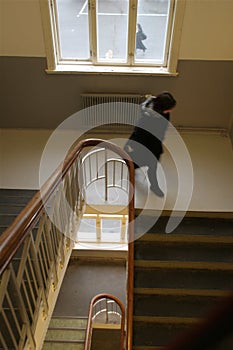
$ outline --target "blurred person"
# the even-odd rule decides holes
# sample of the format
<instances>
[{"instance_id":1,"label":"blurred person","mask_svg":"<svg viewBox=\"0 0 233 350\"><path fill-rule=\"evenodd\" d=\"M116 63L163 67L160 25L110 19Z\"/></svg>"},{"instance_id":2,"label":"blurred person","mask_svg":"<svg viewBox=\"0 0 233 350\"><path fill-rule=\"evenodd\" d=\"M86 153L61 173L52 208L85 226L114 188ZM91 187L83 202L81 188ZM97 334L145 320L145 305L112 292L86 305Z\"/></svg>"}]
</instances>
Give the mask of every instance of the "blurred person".
<instances>
[{"instance_id":1,"label":"blurred person","mask_svg":"<svg viewBox=\"0 0 233 350\"><path fill-rule=\"evenodd\" d=\"M124 149L133 160L135 169L139 168L143 166L148 166L148 176L150 183L150 188L157 196L162 197L165 195L159 186L157 176L157 168L163 149L162 143L170 120L170 113L176 105L176 101L170 92L163 92L155 96L151 96L144 101L140 106L140 116L135 127L124 148ZM145 146L148 151L143 151L141 146Z\"/></svg>"},{"instance_id":2,"label":"blurred person","mask_svg":"<svg viewBox=\"0 0 233 350\"><path fill-rule=\"evenodd\" d=\"M145 54L145 52L147 49L145 45L144 45L142 41L147 39L147 37L145 33L143 31L141 24L137 23L136 34L136 49L142 50Z\"/></svg>"}]
</instances>

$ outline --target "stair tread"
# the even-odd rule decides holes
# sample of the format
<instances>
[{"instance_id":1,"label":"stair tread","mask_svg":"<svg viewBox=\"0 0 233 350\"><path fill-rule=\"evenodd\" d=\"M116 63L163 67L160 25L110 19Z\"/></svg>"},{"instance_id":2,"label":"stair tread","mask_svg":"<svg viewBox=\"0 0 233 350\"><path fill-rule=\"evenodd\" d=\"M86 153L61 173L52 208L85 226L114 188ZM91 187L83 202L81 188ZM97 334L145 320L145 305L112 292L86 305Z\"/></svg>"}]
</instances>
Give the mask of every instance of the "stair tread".
<instances>
[{"instance_id":1,"label":"stair tread","mask_svg":"<svg viewBox=\"0 0 233 350\"><path fill-rule=\"evenodd\" d=\"M135 243L139 242L140 244L147 243L155 242L170 243L188 243L186 244L193 243L198 243L217 244L222 243L229 244L233 244L233 237L229 236L218 236L202 235L204 236L199 235L179 234L170 235L166 234L146 233L135 241Z\"/></svg>"},{"instance_id":2,"label":"stair tread","mask_svg":"<svg viewBox=\"0 0 233 350\"><path fill-rule=\"evenodd\" d=\"M139 322L157 323L162 324L192 324L196 323L202 319L198 318L190 317L185 317L167 316L135 316L134 314L133 319L134 321Z\"/></svg>"},{"instance_id":3,"label":"stair tread","mask_svg":"<svg viewBox=\"0 0 233 350\"><path fill-rule=\"evenodd\" d=\"M233 263L221 262L213 262L185 261L171 261L151 260L138 260L134 261L134 267L149 268L159 268L180 269L191 269L210 270L226 270L230 271L233 270Z\"/></svg>"},{"instance_id":4,"label":"stair tread","mask_svg":"<svg viewBox=\"0 0 233 350\"><path fill-rule=\"evenodd\" d=\"M164 295L191 296L217 296L222 297L226 296L230 293L229 292L224 290L201 290L189 289L169 288L134 288L134 294L153 295Z\"/></svg>"},{"instance_id":5,"label":"stair tread","mask_svg":"<svg viewBox=\"0 0 233 350\"><path fill-rule=\"evenodd\" d=\"M80 326L76 327L72 327L58 326L52 326L48 328L48 330L52 330L53 331L57 330L60 331L58 330L71 331L78 331L78 330L82 331L86 330L86 327L82 327Z\"/></svg>"},{"instance_id":6,"label":"stair tread","mask_svg":"<svg viewBox=\"0 0 233 350\"><path fill-rule=\"evenodd\" d=\"M82 344L86 341L84 340L75 340L59 339L46 339L45 338L44 343L67 343L65 344L70 343L78 343Z\"/></svg>"},{"instance_id":7,"label":"stair tread","mask_svg":"<svg viewBox=\"0 0 233 350\"><path fill-rule=\"evenodd\" d=\"M156 346L150 346L144 345L146 346L133 346L133 350L166 350L166 347Z\"/></svg>"},{"instance_id":8,"label":"stair tread","mask_svg":"<svg viewBox=\"0 0 233 350\"><path fill-rule=\"evenodd\" d=\"M52 319L67 319L71 320L69 319L82 320L86 320L89 318L86 316L53 316Z\"/></svg>"}]
</instances>

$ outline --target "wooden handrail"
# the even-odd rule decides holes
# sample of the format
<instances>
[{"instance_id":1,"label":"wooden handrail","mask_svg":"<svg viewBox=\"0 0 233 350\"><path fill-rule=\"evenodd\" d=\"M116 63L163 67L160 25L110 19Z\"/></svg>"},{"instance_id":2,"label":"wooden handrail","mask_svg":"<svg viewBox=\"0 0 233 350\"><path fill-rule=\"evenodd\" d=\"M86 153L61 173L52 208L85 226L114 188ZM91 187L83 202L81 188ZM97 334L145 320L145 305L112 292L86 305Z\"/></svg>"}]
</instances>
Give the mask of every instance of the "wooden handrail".
<instances>
[{"instance_id":1,"label":"wooden handrail","mask_svg":"<svg viewBox=\"0 0 233 350\"><path fill-rule=\"evenodd\" d=\"M90 339L92 318L93 308L96 302L101 299L105 299L103 298L114 300L119 306L121 310L121 328L120 345L120 349L118 350L123 350L124 348L124 333L125 315L125 311L123 303L115 296L111 294L105 293L101 293L92 298L89 309L88 322L87 321L86 336L85 341L84 350L89 350L90 344Z\"/></svg>"},{"instance_id":2,"label":"wooden handrail","mask_svg":"<svg viewBox=\"0 0 233 350\"><path fill-rule=\"evenodd\" d=\"M67 172L72 164L80 153L83 147L85 147L85 142L80 142L75 148L58 167L42 187L33 197L26 206L20 213L16 218L12 224L6 229L0 237L0 275L1 275L10 262L12 258L20 246L27 236L32 226L36 222L40 215L44 206L55 190L61 182Z\"/></svg>"},{"instance_id":3,"label":"wooden handrail","mask_svg":"<svg viewBox=\"0 0 233 350\"><path fill-rule=\"evenodd\" d=\"M88 139L79 142L54 172L39 191L35 195L17 217L14 221L3 233L0 237L0 275L7 266L19 247L26 237L30 229L39 217L44 206L54 191L59 185L73 163L78 156L85 147L94 147L101 143L107 148L117 153L126 160L126 162L130 169L131 177L132 177L133 166L128 156L120 147L100 139ZM132 198L131 201L131 218L134 211L132 207ZM133 178L132 180L132 186L133 184Z\"/></svg>"}]
</instances>

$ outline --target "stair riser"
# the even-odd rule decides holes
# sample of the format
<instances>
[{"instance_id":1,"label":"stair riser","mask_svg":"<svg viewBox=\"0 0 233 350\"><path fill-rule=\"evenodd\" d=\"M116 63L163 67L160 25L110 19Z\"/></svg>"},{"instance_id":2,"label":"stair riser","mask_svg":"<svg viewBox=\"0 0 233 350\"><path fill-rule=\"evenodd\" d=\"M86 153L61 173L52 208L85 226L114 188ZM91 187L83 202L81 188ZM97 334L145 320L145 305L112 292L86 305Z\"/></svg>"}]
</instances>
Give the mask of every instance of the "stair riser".
<instances>
[{"instance_id":1,"label":"stair riser","mask_svg":"<svg viewBox=\"0 0 233 350\"><path fill-rule=\"evenodd\" d=\"M65 329L67 330L61 329L49 329L46 335L46 339L49 340L73 340L71 341L79 340L84 340L86 331L84 328L84 330L76 329L78 330L73 330Z\"/></svg>"},{"instance_id":2,"label":"stair riser","mask_svg":"<svg viewBox=\"0 0 233 350\"><path fill-rule=\"evenodd\" d=\"M4 214L6 215L1 214L0 217L0 222L1 226L6 226L6 227L10 225L13 222L17 215L12 215Z\"/></svg>"},{"instance_id":3,"label":"stair riser","mask_svg":"<svg viewBox=\"0 0 233 350\"><path fill-rule=\"evenodd\" d=\"M0 214L6 214L17 215L24 209L25 205L21 204L23 205L11 205L1 204L0 207Z\"/></svg>"},{"instance_id":4,"label":"stair riser","mask_svg":"<svg viewBox=\"0 0 233 350\"><path fill-rule=\"evenodd\" d=\"M87 324L87 319L79 318L71 318L73 319L65 318L52 318L49 326L51 328L60 328L64 327L69 328L77 328L82 327L80 328L85 328Z\"/></svg>"},{"instance_id":5,"label":"stair riser","mask_svg":"<svg viewBox=\"0 0 233 350\"><path fill-rule=\"evenodd\" d=\"M188 329L188 326L183 324L178 325L166 324L148 323L140 322L134 322L133 328L133 332L134 336L133 339L134 345L145 346L161 346L167 344L169 340L178 334Z\"/></svg>"},{"instance_id":6,"label":"stair riser","mask_svg":"<svg viewBox=\"0 0 233 350\"><path fill-rule=\"evenodd\" d=\"M233 244L194 244L192 243L188 244L184 244L160 242L153 242L141 243L139 242L135 244L135 259L138 260L142 259L147 260L160 260L173 261L171 260L180 261L187 261L220 262L233 262Z\"/></svg>"},{"instance_id":7,"label":"stair riser","mask_svg":"<svg viewBox=\"0 0 233 350\"><path fill-rule=\"evenodd\" d=\"M188 270L176 269L155 269L135 268L135 280L134 284L136 288L168 288L191 289L208 289L231 290L233 287L233 271L224 271L202 270L194 270L186 269Z\"/></svg>"},{"instance_id":8,"label":"stair riser","mask_svg":"<svg viewBox=\"0 0 233 350\"><path fill-rule=\"evenodd\" d=\"M3 205L8 205L8 206L12 205L14 206L15 204L24 205L24 206L29 202L32 197L30 196L12 196L0 196L0 204Z\"/></svg>"},{"instance_id":9,"label":"stair riser","mask_svg":"<svg viewBox=\"0 0 233 350\"><path fill-rule=\"evenodd\" d=\"M210 218L188 217L184 217L178 226L171 234L199 235L224 236L233 236L233 229L232 231L233 223L233 218ZM156 217L146 216L142 216L136 220L136 232L140 233L145 231L154 233L165 234L166 225L168 221L168 217L160 217L154 225L155 220L156 222ZM149 225L152 228L148 229Z\"/></svg>"},{"instance_id":10,"label":"stair riser","mask_svg":"<svg viewBox=\"0 0 233 350\"><path fill-rule=\"evenodd\" d=\"M45 350L79 350L83 350L84 348L84 344L76 343L51 343L45 342L42 349Z\"/></svg>"},{"instance_id":11,"label":"stair riser","mask_svg":"<svg viewBox=\"0 0 233 350\"><path fill-rule=\"evenodd\" d=\"M205 316L207 312L219 302L221 298L214 297L186 296L159 295L134 295L134 315L141 316L157 316L168 317L172 316L181 317L193 317L197 318Z\"/></svg>"},{"instance_id":12,"label":"stair riser","mask_svg":"<svg viewBox=\"0 0 233 350\"><path fill-rule=\"evenodd\" d=\"M24 197L30 198L38 191L35 189L0 189L0 197L15 197L13 196L21 197L19 196Z\"/></svg>"},{"instance_id":13,"label":"stair riser","mask_svg":"<svg viewBox=\"0 0 233 350\"><path fill-rule=\"evenodd\" d=\"M147 323L139 322L134 322L133 332L134 336L133 339L134 345L146 347L147 346L165 346L171 339L187 330L192 326L181 324L174 324L176 325L168 324ZM215 349L222 350L233 350L233 337L228 337L230 338L224 340L222 344ZM195 350L199 350L196 347Z\"/></svg>"}]
</instances>

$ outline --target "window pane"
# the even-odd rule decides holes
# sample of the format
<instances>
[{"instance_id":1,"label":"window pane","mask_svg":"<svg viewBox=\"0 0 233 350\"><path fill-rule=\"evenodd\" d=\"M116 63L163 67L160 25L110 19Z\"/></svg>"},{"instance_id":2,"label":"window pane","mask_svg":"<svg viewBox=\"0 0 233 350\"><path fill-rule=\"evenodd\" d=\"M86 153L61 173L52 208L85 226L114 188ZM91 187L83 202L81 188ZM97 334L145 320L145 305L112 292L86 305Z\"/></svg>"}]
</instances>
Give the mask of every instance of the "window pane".
<instances>
[{"instance_id":1,"label":"window pane","mask_svg":"<svg viewBox=\"0 0 233 350\"><path fill-rule=\"evenodd\" d=\"M109 61L113 60L115 61L126 62L127 58L128 34L128 22L129 0L97 0L97 59L103 61Z\"/></svg>"},{"instance_id":2,"label":"window pane","mask_svg":"<svg viewBox=\"0 0 233 350\"><path fill-rule=\"evenodd\" d=\"M90 54L89 45L89 37L88 14L88 8L87 1L81 0L83 1L77 0L78 1L70 0L56 0L57 8L57 12L59 32L60 54L62 59L89 59Z\"/></svg>"},{"instance_id":3,"label":"window pane","mask_svg":"<svg viewBox=\"0 0 233 350\"><path fill-rule=\"evenodd\" d=\"M107 242L119 242L121 238L120 231L121 233L121 220L117 219L116 220L102 219L101 224L102 222L102 228L101 232L102 236L102 241Z\"/></svg>"},{"instance_id":4,"label":"window pane","mask_svg":"<svg viewBox=\"0 0 233 350\"><path fill-rule=\"evenodd\" d=\"M137 28L136 39L136 62L145 61L152 62L155 64L164 64L166 42L166 35L168 23L168 16L169 10L170 0L138 0ZM142 36L144 32L145 36Z\"/></svg>"}]
</instances>

